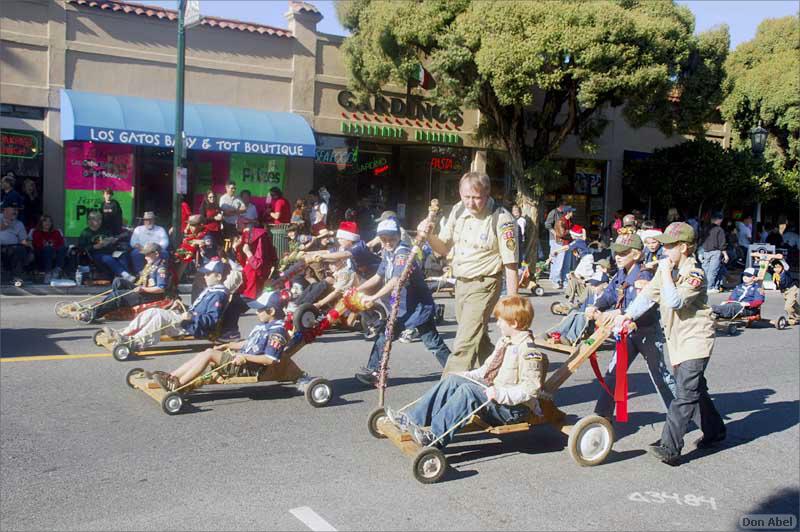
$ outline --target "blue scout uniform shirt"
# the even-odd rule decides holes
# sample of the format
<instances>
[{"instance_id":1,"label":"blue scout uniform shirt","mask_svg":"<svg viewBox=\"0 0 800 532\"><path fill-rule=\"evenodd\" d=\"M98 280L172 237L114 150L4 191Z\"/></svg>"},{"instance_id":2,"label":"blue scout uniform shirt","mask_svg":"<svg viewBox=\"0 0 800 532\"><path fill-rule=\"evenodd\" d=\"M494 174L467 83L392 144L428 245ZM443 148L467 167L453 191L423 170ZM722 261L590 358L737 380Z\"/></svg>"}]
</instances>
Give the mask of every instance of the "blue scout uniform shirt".
<instances>
[{"instance_id":1,"label":"blue scout uniform shirt","mask_svg":"<svg viewBox=\"0 0 800 532\"><path fill-rule=\"evenodd\" d=\"M745 285L744 283L739 284L732 292L728 300L742 303L764 302L764 293L759 282L755 282L749 285Z\"/></svg>"},{"instance_id":2,"label":"blue scout uniform shirt","mask_svg":"<svg viewBox=\"0 0 800 532\"><path fill-rule=\"evenodd\" d=\"M262 355L274 361L279 361L281 356L289 340L289 336L285 328L285 321L280 319L271 321L267 323L259 323L252 329L241 352L247 355L255 356Z\"/></svg>"},{"instance_id":3,"label":"blue scout uniform shirt","mask_svg":"<svg viewBox=\"0 0 800 532\"><path fill-rule=\"evenodd\" d=\"M620 309L623 313L630 304L637 297L638 291L635 286L636 280L644 280L648 281L652 280L653 276L652 272L642 269L640 264L636 263L627 274L623 269L619 269L608 285L605 290L597 299L594 306L600 311L604 311L616 308L620 293L624 291ZM658 320L658 309L655 304L635 322L640 327L656 324Z\"/></svg>"},{"instance_id":4,"label":"blue scout uniform shirt","mask_svg":"<svg viewBox=\"0 0 800 532\"><path fill-rule=\"evenodd\" d=\"M215 329L216 325L220 319L226 304L228 295L227 290L222 283L214 286L205 288L188 310L192 315L191 319L187 324L181 326L190 334L196 337L206 337Z\"/></svg>"},{"instance_id":5,"label":"blue scout uniform shirt","mask_svg":"<svg viewBox=\"0 0 800 532\"><path fill-rule=\"evenodd\" d=\"M362 239L354 244L350 250L351 256L351 268L364 278L369 278L375 275L381 262L381 258L368 249Z\"/></svg>"},{"instance_id":6,"label":"blue scout uniform shirt","mask_svg":"<svg viewBox=\"0 0 800 532\"><path fill-rule=\"evenodd\" d=\"M783 271L780 275L777 281L777 286L780 291L783 292L797 283L792 278L787 271Z\"/></svg>"},{"instance_id":7,"label":"blue scout uniform shirt","mask_svg":"<svg viewBox=\"0 0 800 532\"><path fill-rule=\"evenodd\" d=\"M400 305L398 311L398 323L405 328L417 327L427 322L433 318L435 309L433 298L429 289L425 282L420 268L415 266L406 285L400 293ZM382 276L387 281L393 278L399 278L406 264L411 250L406 244L400 242L397 249L393 252L384 251L383 259L378 269L377 274Z\"/></svg>"},{"instance_id":8,"label":"blue scout uniform shirt","mask_svg":"<svg viewBox=\"0 0 800 532\"><path fill-rule=\"evenodd\" d=\"M168 272L163 260L159 259L153 265L145 281L145 287L155 287L163 289L166 289L168 281Z\"/></svg>"}]
</instances>

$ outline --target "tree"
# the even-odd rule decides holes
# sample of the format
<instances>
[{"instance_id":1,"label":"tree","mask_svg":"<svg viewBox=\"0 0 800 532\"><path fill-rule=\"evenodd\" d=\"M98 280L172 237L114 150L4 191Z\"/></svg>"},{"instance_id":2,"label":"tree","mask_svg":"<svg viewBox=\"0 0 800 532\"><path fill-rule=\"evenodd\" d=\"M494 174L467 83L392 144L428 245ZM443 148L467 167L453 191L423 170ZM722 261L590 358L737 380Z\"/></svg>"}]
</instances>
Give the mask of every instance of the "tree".
<instances>
[{"instance_id":1,"label":"tree","mask_svg":"<svg viewBox=\"0 0 800 532\"><path fill-rule=\"evenodd\" d=\"M736 134L734 138L736 145L750 147L749 131L760 123L769 133L765 158L771 171L771 177L777 184L787 187L800 200L800 17L790 16L778 19L767 19L760 24L754 39L739 45L729 56L725 65L727 76L724 101L721 106L722 116L731 123Z\"/></svg>"},{"instance_id":2,"label":"tree","mask_svg":"<svg viewBox=\"0 0 800 532\"><path fill-rule=\"evenodd\" d=\"M662 211L672 207L680 207L699 217L707 210L716 209L722 210L730 206L740 206L743 201L767 199L772 191L771 184L764 179L759 158L753 155L749 149L725 149L718 143L702 139L694 139L671 147L655 150L651 157L626 163L625 178L630 181L643 197L650 197L655 207Z\"/></svg>"},{"instance_id":3,"label":"tree","mask_svg":"<svg viewBox=\"0 0 800 532\"><path fill-rule=\"evenodd\" d=\"M653 122L665 131L701 131L703 123L721 100L722 65L730 43L726 26L697 37L693 35L694 19L689 9L665 0L569 1L557 2L458 0L422 0L402 2L375 0L350 0L337 3L338 18L351 33L343 47L350 75L350 88L362 98L380 92L388 82L405 84L423 63L437 83L430 96L450 116L463 106L481 111L480 136L507 149L512 174L524 208L538 228L540 203L543 193L556 176L556 166L550 162L568 136L575 134L588 149L606 125L605 108L623 105L626 118L634 127Z\"/></svg>"}]
</instances>

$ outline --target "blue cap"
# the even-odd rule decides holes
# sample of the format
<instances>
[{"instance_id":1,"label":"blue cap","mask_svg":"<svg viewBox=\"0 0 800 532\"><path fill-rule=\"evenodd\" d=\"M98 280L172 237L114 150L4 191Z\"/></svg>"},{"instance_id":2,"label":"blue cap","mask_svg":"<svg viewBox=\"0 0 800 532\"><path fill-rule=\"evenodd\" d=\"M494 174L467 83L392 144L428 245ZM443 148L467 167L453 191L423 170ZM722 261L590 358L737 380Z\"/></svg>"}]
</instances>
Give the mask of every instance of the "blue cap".
<instances>
[{"instance_id":1,"label":"blue cap","mask_svg":"<svg viewBox=\"0 0 800 532\"><path fill-rule=\"evenodd\" d=\"M269 291L261 294L259 298L248 303L248 307L252 308L256 310L273 309L275 312L277 317L283 317L284 313L283 304L280 291Z\"/></svg>"},{"instance_id":2,"label":"blue cap","mask_svg":"<svg viewBox=\"0 0 800 532\"><path fill-rule=\"evenodd\" d=\"M392 218L387 218L379 223L377 228L377 232L378 236L400 236L400 227L396 219Z\"/></svg>"},{"instance_id":3,"label":"blue cap","mask_svg":"<svg viewBox=\"0 0 800 532\"><path fill-rule=\"evenodd\" d=\"M575 208L571 207L573 206L566 205L562 210L563 213L574 212L575 212Z\"/></svg>"},{"instance_id":4,"label":"blue cap","mask_svg":"<svg viewBox=\"0 0 800 532\"><path fill-rule=\"evenodd\" d=\"M198 270L204 274L215 273L223 274L224 270L224 266L222 262L218 258L214 258Z\"/></svg>"}]
</instances>

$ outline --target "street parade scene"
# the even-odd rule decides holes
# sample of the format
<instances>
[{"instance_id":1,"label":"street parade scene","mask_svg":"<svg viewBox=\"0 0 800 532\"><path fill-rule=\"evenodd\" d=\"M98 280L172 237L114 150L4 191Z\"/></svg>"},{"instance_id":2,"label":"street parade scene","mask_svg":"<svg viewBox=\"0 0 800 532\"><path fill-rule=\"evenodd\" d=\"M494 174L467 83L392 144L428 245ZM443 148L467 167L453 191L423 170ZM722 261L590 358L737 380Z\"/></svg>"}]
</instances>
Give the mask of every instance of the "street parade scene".
<instances>
[{"instance_id":1,"label":"street parade scene","mask_svg":"<svg viewBox=\"0 0 800 532\"><path fill-rule=\"evenodd\" d=\"M3 0L0 4L0 256L0 529L17 530L798 530L800 502L800 9L796 1L271 0Z\"/></svg>"}]
</instances>

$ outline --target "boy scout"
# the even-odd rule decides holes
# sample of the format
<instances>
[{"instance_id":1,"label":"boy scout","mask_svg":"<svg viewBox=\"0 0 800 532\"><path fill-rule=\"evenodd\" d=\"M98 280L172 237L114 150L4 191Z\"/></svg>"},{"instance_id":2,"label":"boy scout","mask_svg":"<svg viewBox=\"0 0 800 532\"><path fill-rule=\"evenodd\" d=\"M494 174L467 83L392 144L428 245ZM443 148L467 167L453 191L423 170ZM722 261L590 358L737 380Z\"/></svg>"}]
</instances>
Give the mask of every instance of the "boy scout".
<instances>
[{"instance_id":1,"label":"boy scout","mask_svg":"<svg viewBox=\"0 0 800 532\"><path fill-rule=\"evenodd\" d=\"M708 448L725 439L726 431L723 421L710 398L704 373L713 348L715 335L709 308L707 304L706 283L704 273L693 257L695 233L690 225L679 221L669 225L661 236L656 237L664 246L666 257L660 261L656 275L618 319L620 324L627 320L635 320L658 302L667 340L667 349L674 371L676 382L676 396L670 405L660 441L650 446L648 451L661 461L675 466L679 459L687 427L695 412L699 409L703 437L696 441L697 448Z\"/></svg>"},{"instance_id":2,"label":"boy scout","mask_svg":"<svg viewBox=\"0 0 800 532\"><path fill-rule=\"evenodd\" d=\"M142 304L160 300L164 298L168 282L168 275L165 262L160 255L161 249L157 243L151 242L144 245L141 252L146 262L135 284L120 277L115 278L111 286L112 290L102 303L93 309L85 310L77 315L76 319L88 322L94 321L119 308L134 307Z\"/></svg>"},{"instance_id":3,"label":"boy scout","mask_svg":"<svg viewBox=\"0 0 800 532\"><path fill-rule=\"evenodd\" d=\"M487 325L491 312L499 298L501 290L501 280L505 272L506 291L508 295L516 295L518 286L516 229L514 219L509 212L489 197L490 183L488 175L471 171L461 178L459 189L461 201L455 205L440 235L426 235L433 251L444 257L453 249L452 269L457 280L455 292L458 328L453 350L443 373L469 370L479 367L494 350L488 335ZM428 229L426 221L418 226L418 232L425 237Z\"/></svg>"}]
</instances>

